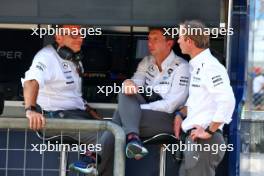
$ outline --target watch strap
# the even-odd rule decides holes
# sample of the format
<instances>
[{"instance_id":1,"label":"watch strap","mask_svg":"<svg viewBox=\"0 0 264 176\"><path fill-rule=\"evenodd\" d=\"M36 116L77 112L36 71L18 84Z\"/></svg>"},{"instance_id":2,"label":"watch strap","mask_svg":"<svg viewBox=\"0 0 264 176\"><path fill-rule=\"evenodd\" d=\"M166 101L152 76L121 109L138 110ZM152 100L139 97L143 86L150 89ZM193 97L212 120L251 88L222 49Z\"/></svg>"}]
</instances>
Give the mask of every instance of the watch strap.
<instances>
[{"instance_id":1,"label":"watch strap","mask_svg":"<svg viewBox=\"0 0 264 176\"><path fill-rule=\"evenodd\" d=\"M183 112L177 111L176 111L175 114L175 116L179 116L178 115L183 119L187 118L185 117L187 116L182 113Z\"/></svg>"},{"instance_id":2,"label":"watch strap","mask_svg":"<svg viewBox=\"0 0 264 176\"><path fill-rule=\"evenodd\" d=\"M209 133L210 135L214 135L215 132L214 132L210 130L210 126L208 126L205 130L205 132Z\"/></svg>"},{"instance_id":3,"label":"watch strap","mask_svg":"<svg viewBox=\"0 0 264 176\"><path fill-rule=\"evenodd\" d=\"M33 111L37 112L37 110L36 106L29 106L25 108L25 112L28 111Z\"/></svg>"}]
</instances>

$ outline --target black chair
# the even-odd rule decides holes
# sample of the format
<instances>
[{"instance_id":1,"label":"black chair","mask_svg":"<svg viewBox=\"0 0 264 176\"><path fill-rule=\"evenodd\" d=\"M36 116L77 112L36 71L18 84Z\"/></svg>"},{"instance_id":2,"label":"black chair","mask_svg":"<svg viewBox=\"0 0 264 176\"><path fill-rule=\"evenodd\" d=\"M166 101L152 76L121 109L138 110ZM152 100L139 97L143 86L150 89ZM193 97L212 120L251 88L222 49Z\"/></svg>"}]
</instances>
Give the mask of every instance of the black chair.
<instances>
[{"instance_id":1,"label":"black chair","mask_svg":"<svg viewBox=\"0 0 264 176\"><path fill-rule=\"evenodd\" d=\"M62 143L60 144L70 144L68 145L76 144L80 144L79 141L76 140L70 136L64 135L57 135L49 137L47 137L41 132L36 132L36 134L40 140L45 141L43 142L47 142L49 141L50 143L57 144L56 142L59 141ZM60 169L59 167L60 172L59 176L66 176L67 168L68 156L68 152L65 150L60 150Z\"/></svg>"},{"instance_id":2,"label":"black chair","mask_svg":"<svg viewBox=\"0 0 264 176\"><path fill-rule=\"evenodd\" d=\"M167 152L165 148L164 144L174 144L179 143L179 141L174 135L166 133L161 133L154 136L146 138L142 138L143 142L143 144L155 144L153 145L159 144L160 146L160 153L159 176L165 176L166 174L166 158ZM181 158L183 158L179 155L181 155L180 151L176 153L174 156L174 160L175 159L180 162Z\"/></svg>"}]
</instances>

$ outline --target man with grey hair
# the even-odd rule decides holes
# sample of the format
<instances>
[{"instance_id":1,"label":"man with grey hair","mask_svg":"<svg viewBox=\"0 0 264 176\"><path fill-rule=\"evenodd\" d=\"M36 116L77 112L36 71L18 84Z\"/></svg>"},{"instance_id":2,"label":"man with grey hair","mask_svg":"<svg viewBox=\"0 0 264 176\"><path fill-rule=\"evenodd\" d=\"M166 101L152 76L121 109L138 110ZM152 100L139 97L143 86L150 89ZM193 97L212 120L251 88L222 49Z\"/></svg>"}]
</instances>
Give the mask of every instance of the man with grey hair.
<instances>
[{"instance_id":1,"label":"man with grey hair","mask_svg":"<svg viewBox=\"0 0 264 176\"><path fill-rule=\"evenodd\" d=\"M179 124L186 135L186 144L196 144L202 147L194 151L189 150L184 152L185 159L184 170L185 176L214 176L216 167L217 167L223 158L226 150L219 150L218 150L216 154L213 147L217 145L218 149L221 149L225 143L222 132L223 126L230 123L235 104L235 99L228 75L225 68L219 62L211 53L209 47L209 35L205 35L205 27L200 21L187 21L180 25L180 32L178 42L181 50L183 54L187 54L191 57L190 64L190 71L191 77L189 91L189 96L185 107L177 115L176 119L181 119L182 123L177 123L175 126L175 133L178 133L178 126ZM200 33L195 34L191 33L186 33L186 31L193 31L185 29L200 28Z\"/></svg>"}]
</instances>

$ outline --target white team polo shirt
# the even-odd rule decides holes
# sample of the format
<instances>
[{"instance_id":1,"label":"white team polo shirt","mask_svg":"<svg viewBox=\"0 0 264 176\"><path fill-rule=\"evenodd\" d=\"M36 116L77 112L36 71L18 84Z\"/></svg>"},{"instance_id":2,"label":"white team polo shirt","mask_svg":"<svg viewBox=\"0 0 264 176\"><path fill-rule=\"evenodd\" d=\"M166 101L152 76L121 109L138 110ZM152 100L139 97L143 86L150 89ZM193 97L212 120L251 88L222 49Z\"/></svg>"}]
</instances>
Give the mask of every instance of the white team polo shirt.
<instances>
[{"instance_id":1,"label":"white team polo shirt","mask_svg":"<svg viewBox=\"0 0 264 176\"><path fill-rule=\"evenodd\" d=\"M81 79L78 74L76 70L76 66L71 61L63 60L57 53L53 46L49 45L39 51L35 56L32 64L28 71L25 74L25 79L22 79L22 85L24 85L24 81L29 80L36 80L39 85L39 91L37 99L37 103L41 106L43 110L52 111L60 110L85 109L84 102L82 98L81 87Z\"/></svg>"},{"instance_id":2,"label":"white team polo shirt","mask_svg":"<svg viewBox=\"0 0 264 176\"><path fill-rule=\"evenodd\" d=\"M199 125L206 129L209 126L211 122L222 122L227 124L231 122L232 113L233 113L235 105L235 100L232 88L231 87L229 78L225 68L219 62L216 58L212 56L210 50L206 49L193 58L190 62L190 69L191 77L189 89L189 96L186 104L187 108L187 117L182 124L182 128L185 132L193 127L193 125ZM224 127L222 125L220 128Z\"/></svg>"},{"instance_id":3,"label":"white team polo shirt","mask_svg":"<svg viewBox=\"0 0 264 176\"><path fill-rule=\"evenodd\" d=\"M155 92L159 93L163 99L157 101L146 104L141 104L141 109L146 109L165 112L170 113L174 112L178 107L184 105L186 101L188 95L189 75L189 63L177 55L176 56L172 50L171 53L167 57L161 64L162 71L160 72L155 62L155 58L152 56L146 56L139 64L136 71L131 79L139 86L144 86L144 87L148 86L154 88Z\"/></svg>"},{"instance_id":4,"label":"white team polo shirt","mask_svg":"<svg viewBox=\"0 0 264 176\"><path fill-rule=\"evenodd\" d=\"M255 78L253 81L253 93L264 93L264 91L262 87L264 86L264 76L262 75L260 75L256 77Z\"/></svg>"}]
</instances>

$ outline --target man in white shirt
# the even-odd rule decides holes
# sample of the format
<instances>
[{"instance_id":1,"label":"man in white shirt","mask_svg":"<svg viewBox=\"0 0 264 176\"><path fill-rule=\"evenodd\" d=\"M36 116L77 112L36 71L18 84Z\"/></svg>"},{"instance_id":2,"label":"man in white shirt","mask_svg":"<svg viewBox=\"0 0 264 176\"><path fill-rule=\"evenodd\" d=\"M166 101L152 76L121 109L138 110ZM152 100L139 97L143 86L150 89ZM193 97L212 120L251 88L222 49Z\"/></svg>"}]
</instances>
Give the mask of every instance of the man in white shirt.
<instances>
[{"instance_id":1,"label":"man in white shirt","mask_svg":"<svg viewBox=\"0 0 264 176\"><path fill-rule=\"evenodd\" d=\"M80 53L83 37L75 30L80 30L80 26L76 25L63 25L58 28L66 31L55 35L55 43L53 45L49 45L40 50L35 56L32 64L28 71L25 74L25 78L21 80L24 88L24 96L26 116L28 119L30 128L34 130L41 130L45 125L45 117L50 118L73 119L92 119L99 118L99 115L91 108L87 105L86 101L82 99L81 84L81 79L80 75L82 71L81 58L81 53ZM81 142L86 144L95 143L96 135L92 133L81 133L80 138ZM79 135L77 134L64 132L63 135L69 135L79 141ZM37 107L38 104L42 108L42 113Z\"/></svg>"},{"instance_id":2,"label":"man in white shirt","mask_svg":"<svg viewBox=\"0 0 264 176\"><path fill-rule=\"evenodd\" d=\"M121 126L124 130L127 136L126 155L129 158L140 159L145 156L148 152L141 142L140 137L149 137L161 133L173 133L174 112L180 107L184 105L188 96L189 74L189 64L184 60L175 54L172 50L174 44L174 40L168 36L163 36L164 32L162 28L154 28L150 30L148 37L148 47L151 54L150 56L146 56L139 64L137 69L132 78L124 81L123 86L124 93L120 93L118 98L118 108L113 117L113 122ZM102 161L99 167L99 174L105 175L112 175L112 166L114 142L113 137L110 132L105 132L100 140L102 144ZM80 162L70 165L75 170L80 171L85 173L85 168L89 168L90 161L80 167ZM140 90L145 89L145 94L140 94ZM102 174L100 170L104 170Z\"/></svg>"},{"instance_id":3,"label":"man in white shirt","mask_svg":"<svg viewBox=\"0 0 264 176\"><path fill-rule=\"evenodd\" d=\"M231 88L228 75L225 69L211 53L209 49L209 36L204 33L205 29L204 25L198 21L187 21L180 25L180 33L178 41L180 47L183 54L187 54L191 56L190 65L190 73L191 75L188 101L187 99L186 107L181 110L180 113L176 113L177 124L175 124L175 133L179 133L179 129L178 126L182 120L181 128L187 134L186 144L194 142L200 144L204 147L195 152L189 151L184 151L185 161L185 175L189 176L193 175L198 176L215 176L215 169L222 159L223 159L225 151L220 150L220 146L225 144L222 133L223 126L230 123L235 104L235 100L232 88ZM194 29L194 28L202 30L197 34L190 34L185 31L192 31L186 29ZM211 147L216 145L219 147L217 153L213 152ZM204 146L210 146L210 151L206 150Z\"/></svg>"},{"instance_id":4,"label":"man in white shirt","mask_svg":"<svg viewBox=\"0 0 264 176\"><path fill-rule=\"evenodd\" d=\"M264 110L264 75L262 74L262 70L260 67L256 69L256 74L257 74L255 78L253 80L253 103L255 107L256 110Z\"/></svg>"}]
</instances>

